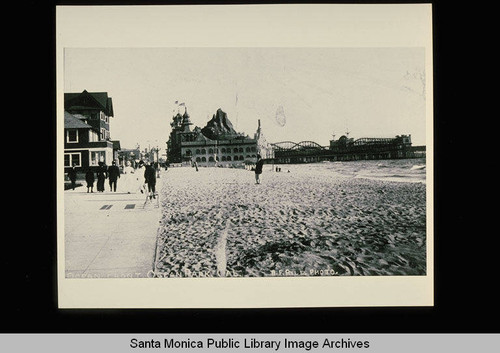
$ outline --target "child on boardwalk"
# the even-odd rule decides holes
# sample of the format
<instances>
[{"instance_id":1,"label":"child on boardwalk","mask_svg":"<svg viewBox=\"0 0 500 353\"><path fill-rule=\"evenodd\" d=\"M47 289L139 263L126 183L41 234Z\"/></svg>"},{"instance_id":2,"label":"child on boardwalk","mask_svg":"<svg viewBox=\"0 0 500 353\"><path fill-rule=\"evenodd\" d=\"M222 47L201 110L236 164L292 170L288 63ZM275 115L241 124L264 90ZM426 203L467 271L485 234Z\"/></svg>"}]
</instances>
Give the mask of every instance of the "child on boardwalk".
<instances>
[{"instance_id":1,"label":"child on boardwalk","mask_svg":"<svg viewBox=\"0 0 500 353\"><path fill-rule=\"evenodd\" d=\"M93 189L95 178L93 171L89 168L86 173L85 176L86 181L87 185L87 193L89 193L89 188L90 190L90 192L93 193Z\"/></svg>"}]
</instances>

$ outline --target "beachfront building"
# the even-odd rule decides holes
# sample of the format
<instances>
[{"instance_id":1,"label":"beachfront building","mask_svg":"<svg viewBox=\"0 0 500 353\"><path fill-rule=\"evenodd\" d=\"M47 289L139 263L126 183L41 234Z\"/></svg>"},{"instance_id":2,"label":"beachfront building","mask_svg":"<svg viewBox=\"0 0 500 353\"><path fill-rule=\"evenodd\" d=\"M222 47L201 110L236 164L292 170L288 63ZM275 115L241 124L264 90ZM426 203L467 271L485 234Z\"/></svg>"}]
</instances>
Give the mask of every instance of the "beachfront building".
<instances>
[{"instance_id":1,"label":"beachfront building","mask_svg":"<svg viewBox=\"0 0 500 353\"><path fill-rule=\"evenodd\" d=\"M264 158L272 156L272 147L265 141L259 121L257 131L253 138L236 131L225 113L219 108L204 128L197 127L191 128L193 124L186 108L183 114L177 113L170 124L172 129L167 144L167 163L189 163L196 162L200 166L237 167L242 167L248 164L254 164L258 153Z\"/></svg>"},{"instance_id":2,"label":"beachfront building","mask_svg":"<svg viewBox=\"0 0 500 353\"><path fill-rule=\"evenodd\" d=\"M111 140L109 121L114 114L113 110L112 99L108 96L107 92L88 92L85 90L80 93L64 93L64 166L66 171L74 165L80 170L90 167L97 167L100 161L110 166L112 161L117 159L120 148L120 142L116 140Z\"/></svg>"}]
</instances>

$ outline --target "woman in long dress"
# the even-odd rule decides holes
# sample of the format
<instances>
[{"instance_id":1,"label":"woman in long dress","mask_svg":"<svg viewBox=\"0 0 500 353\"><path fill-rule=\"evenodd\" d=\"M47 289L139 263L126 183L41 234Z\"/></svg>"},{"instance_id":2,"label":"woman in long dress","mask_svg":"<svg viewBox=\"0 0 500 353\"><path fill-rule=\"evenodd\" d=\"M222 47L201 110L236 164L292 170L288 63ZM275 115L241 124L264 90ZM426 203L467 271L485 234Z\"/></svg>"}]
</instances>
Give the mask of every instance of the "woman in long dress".
<instances>
[{"instance_id":1,"label":"woman in long dress","mask_svg":"<svg viewBox=\"0 0 500 353\"><path fill-rule=\"evenodd\" d=\"M128 193L135 193L138 189L139 187L138 174L136 176L135 170L131 165L130 161L127 161L126 165L123 170L122 186L123 185L124 186L124 190Z\"/></svg>"},{"instance_id":2,"label":"woman in long dress","mask_svg":"<svg viewBox=\"0 0 500 353\"><path fill-rule=\"evenodd\" d=\"M99 162L99 168L97 174L97 191L100 192L104 192L104 187L105 179L107 178L107 174L106 172L107 168L105 166L103 162Z\"/></svg>"}]
</instances>

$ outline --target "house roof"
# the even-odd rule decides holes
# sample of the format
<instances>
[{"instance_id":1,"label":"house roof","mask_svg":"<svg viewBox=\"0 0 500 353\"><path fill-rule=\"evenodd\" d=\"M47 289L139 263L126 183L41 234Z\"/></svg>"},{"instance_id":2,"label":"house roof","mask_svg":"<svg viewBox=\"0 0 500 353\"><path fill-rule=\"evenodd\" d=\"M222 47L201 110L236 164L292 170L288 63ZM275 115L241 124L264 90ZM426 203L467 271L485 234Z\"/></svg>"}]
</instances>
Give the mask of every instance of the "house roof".
<instances>
[{"instance_id":1,"label":"house roof","mask_svg":"<svg viewBox=\"0 0 500 353\"><path fill-rule=\"evenodd\" d=\"M85 123L78 118L71 114L66 111L64 113L64 128L67 129L90 129L93 128L89 125Z\"/></svg>"},{"instance_id":2,"label":"house roof","mask_svg":"<svg viewBox=\"0 0 500 353\"><path fill-rule=\"evenodd\" d=\"M85 90L80 93L64 93L64 101L65 109L93 109L97 108L105 112L106 115L110 116L114 116L112 98L108 96L107 92L89 92Z\"/></svg>"},{"instance_id":3,"label":"house roof","mask_svg":"<svg viewBox=\"0 0 500 353\"><path fill-rule=\"evenodd\" d=\"M215 141L213 140L212 140L204 135L203 133L199 133L196 137L195 141L197 142L210 141Z\"/></svg>"},{"instance_id":4,"label":"house roof","mask_svg":"<svg viewBox=\"0 0 500 353\"><path fill-rule=\"evenodd\" d=\"M89 118L81 114L72 114L73 116L81 120L86 120Z\"/></svg>"}]
</instances>

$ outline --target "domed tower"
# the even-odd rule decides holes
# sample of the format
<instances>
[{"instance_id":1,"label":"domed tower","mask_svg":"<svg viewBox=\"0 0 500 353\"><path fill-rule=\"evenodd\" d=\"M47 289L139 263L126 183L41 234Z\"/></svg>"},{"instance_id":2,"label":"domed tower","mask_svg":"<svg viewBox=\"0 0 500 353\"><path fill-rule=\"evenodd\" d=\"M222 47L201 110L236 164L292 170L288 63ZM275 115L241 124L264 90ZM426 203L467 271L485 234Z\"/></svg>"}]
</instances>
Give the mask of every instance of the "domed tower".
<instances>
[{"instance_id":1,"label":"domed tower","mask_svg":"<svg viewBox=\"0 0 500 353\"><path fill-rule=\"evenodd\" d=\"M182 117L182 121L181 126L182 132L191 132L191 130L190 125L194 125L193 124L190 120L190 117L187 111L187 107L186 106L185 111Z\"/></svg>"}]
</instances>

